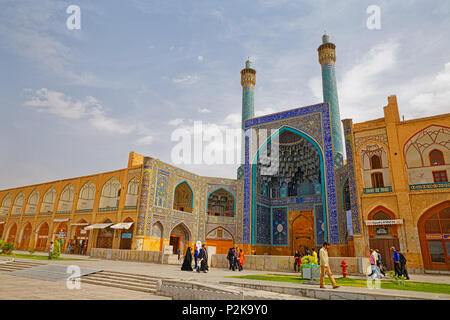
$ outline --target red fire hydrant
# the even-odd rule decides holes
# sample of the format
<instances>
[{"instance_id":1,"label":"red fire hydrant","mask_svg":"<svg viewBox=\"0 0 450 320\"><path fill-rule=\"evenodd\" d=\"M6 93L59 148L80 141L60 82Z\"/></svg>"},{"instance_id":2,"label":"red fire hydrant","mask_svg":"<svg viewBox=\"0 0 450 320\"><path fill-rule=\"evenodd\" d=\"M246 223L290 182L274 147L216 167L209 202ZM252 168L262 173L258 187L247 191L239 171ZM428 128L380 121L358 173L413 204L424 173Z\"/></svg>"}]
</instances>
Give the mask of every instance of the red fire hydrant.
<instances>
[{"instance_id":1,"label":"red fire hydrant","mask_svg":"<svg viewBox=\"0 0 450 320\"><path fill-rule=\"evenodd\" d=\"M343 278L347 278L347 270L348 266L345 261L346 260L342 260L341 265L342 270Z\"/></svg>"}]
</instances>

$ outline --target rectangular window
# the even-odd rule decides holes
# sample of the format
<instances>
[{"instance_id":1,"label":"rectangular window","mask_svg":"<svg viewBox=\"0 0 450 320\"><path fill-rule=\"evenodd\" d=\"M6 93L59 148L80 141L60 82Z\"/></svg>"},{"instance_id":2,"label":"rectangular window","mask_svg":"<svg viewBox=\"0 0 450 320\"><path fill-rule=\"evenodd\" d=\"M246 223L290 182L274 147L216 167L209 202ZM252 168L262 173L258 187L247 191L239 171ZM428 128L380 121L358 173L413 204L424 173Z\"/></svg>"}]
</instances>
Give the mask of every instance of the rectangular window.
<instances>
[{"instance_id":1,"label":"rectangular window","mask_svg":"<svg viewBox=\"0 0 450 320\"><path fill-rule=\"evenodd\" d=\"M441 241L429 241L428 243L432 262L438 262L442 263L443 261L445 264L444 249Z\"/></svg>"},{"instance_id":2,"label":"rectangular window","mask_svg":"<svg viewBox=\"0 0 450 320\"><path fill-rule=\"evenodd\" d=\"M444 182L448 182L447 174L446 171L434 171L433 174L433 178L435 183Z\"/></svg>"},{"instance_id":3,"label":"rectangular window","mask_svg":"<svg viewBox=\"0 0 450 320\"><path fill-rule=\"evenodd\" d=\"M376 172L378 173L374 173L371 175L372 181L372 187L375 188L380 188L384 187L383 174L380 172Z\"/></svg>"}]
</instances>

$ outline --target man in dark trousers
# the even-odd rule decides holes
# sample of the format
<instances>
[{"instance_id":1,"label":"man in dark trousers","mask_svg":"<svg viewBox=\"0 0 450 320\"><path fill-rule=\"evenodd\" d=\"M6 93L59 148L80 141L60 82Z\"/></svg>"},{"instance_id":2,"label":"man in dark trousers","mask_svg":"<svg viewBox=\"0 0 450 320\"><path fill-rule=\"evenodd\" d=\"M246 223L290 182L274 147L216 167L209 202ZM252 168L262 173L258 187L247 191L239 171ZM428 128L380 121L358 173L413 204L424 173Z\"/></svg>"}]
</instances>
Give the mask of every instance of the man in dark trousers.
<instances>
[{"instance_id":1,"label":"man in dark trousers","mask_svg":"<svg viewBox=\"0 0 450 320\"><path fill-rule=\"evenodd\" d=\"M410 279L408 273L406 266L406 263L407 261L405 257L402 253L403 252L398 251L399 259L400 271L401 275L405 276L408 281Z\"/></svg>"},{"instance_id":2,"label":"man in dark trousers","mask_svg":"<svg viewBox=\"0 0 450 320\"><path fill-rule=\"evenodd\" d=\"M393 256L394 268L395 274L396 276L400 276L402 275L400 267L400 264L399 255L395 248L396 247L391 247L391 251L393 252Z\"/></svg>"}]
</instances>

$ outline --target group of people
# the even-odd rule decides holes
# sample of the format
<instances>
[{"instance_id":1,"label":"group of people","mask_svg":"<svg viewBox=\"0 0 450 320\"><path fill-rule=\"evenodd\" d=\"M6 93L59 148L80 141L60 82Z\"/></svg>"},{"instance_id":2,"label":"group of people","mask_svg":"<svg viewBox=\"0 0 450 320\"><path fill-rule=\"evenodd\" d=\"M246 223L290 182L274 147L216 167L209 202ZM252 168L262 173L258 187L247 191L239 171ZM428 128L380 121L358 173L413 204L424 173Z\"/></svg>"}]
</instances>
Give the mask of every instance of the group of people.
<instances>
[{"instance_id":1,"label":"group of people","mask_svg":"<svg viewBox=\"0 0 450 320\"><path fill-rule=\"evenodd\" d=\"M371 273L369 277L373 278L376 276L379 280L386 275L386 267L383 261L380 253L378 249L370 249L370 255ZM393 252L393 258L395 275L399 277L404 276L409 281L409 277L408 272L406 266L406 259L404 255L400 251L395 249L395 247L391 247L391 251Z\"/></svg>"},{"instance_id":2,"label":"group of people","mask_svg":"<svg viewBox=\"0 0 450 320\"><path fill-rule=\"evenodd\" d=\"M407 260L406 259L402 252L401 252L394 247L391 247L391 251L393 252L393 258L395 275L398 276L404 276L408 281L409 279L409 275L407 270L406 265Z\"/></svg>"},{"instance_id":3,"label":"group of people","mask_svg":"<svg viewBox=\"0 0 450 320\"><path fill-rule=\"evenodd\" d=\"M242 272L244 266L245 256L243 250L237 247L233 248L229 248L229 251L227 255L227 259L229 262L229 269L234 271L237 269Z\"/></svg>"},{"instance_id":4,"label":"group of people","mask_svg":"<svg viewBox=\"0 0 450 320\"><path fill-rule=\"evenodd\" d=\"M73 254L86 255L88 245L88 241L84 240L70 240L67 249L67 253L69 254Z\"/></svg>"},{"instance_id":5,"label":"group of people","mask_svg":"<svg viewBox=\"0 0 450 320\"><path fill-rule=\"evenodd\" d=\"M313 262L316 264L318 264L318 255L315 249L316 248L311 248L311 250L308 250L310 249L306 247L304 248L303 249L303 253L301 253L298 249L295 253L294 258L294 272L299 272L301 267L302 261L301 261L304 256L310 256L313 258Z\"/></svg>"},{"instance_id":6,"label":"group of people","mask_svg":"<svg viewBox=\"0 0 450 320\"><path fill-rule=\"evenodd\" d=\"M202 244L201 248L197 247L193 254L192 253L191 247L188 247L185 255L181 270L186 271L192 271L201 272L207 273L209 269L208 266L208 255L206 245ZM193 269L192 262L194 257L194 267Z\"/></svg>"}]
</instances>

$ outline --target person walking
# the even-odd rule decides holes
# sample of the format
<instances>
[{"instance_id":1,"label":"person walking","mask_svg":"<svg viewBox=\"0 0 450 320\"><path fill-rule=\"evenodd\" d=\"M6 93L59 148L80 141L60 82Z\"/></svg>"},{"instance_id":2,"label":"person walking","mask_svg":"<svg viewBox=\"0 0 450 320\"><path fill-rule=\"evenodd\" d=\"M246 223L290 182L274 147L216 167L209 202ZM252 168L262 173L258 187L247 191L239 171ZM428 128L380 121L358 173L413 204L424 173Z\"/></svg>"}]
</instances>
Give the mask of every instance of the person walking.
<instances>
[{"instance_id":1,"label":"person walking","mask_svg":"<svg viewBox=\"0 0 450 320\"><path fill-rule=\"evenodd\" d=\"M181 269L181 270L186 271L193 271L192 264L192 254L190 246L189 248L188 246L184 259Z\"/></svg>"},{"instance_id":2,"label":"person walking","mask_svg":"<svg viewBox=\"0 0 450 320\"><path fill-rule=\"evenodd\" d=\"M50 243L50 245L48 255L48 259L51 260L52 258L53 251L54 249L54 244L52 240Z\"/></svg>"},{"instance_id":3,"label":"person walking","mask_svg":"<svg viewBox=\"0 0 450 320\"><path fill-rule=\"evenodd\" d=\"M295 252L294 259L294 272L299 272L300 266L301 261L300 263L301 256L300 253L298 250Z\"/></svg>"},{"instance_id":4,"label":"person walking","mask_svg":"<svg viewBox=\"0 0 450 320\"><path fill-rule=\"evenodd\" d=\"M405 276L406 278L406 280L410 280L406 266L406 263L407 261L405 257L401 251L399 249L398 253L399 257L399 266L401 275Z\"/></svg>"},{"instance_id":5,"label":"person walking","mask_svg":"<svg viewBox=\"0 0 450 320\"><path fill-rule=\"evenodd\" d=\"M239 260L239 271L242 271L243 269L244 264L245 260L244 251L243 253L242 249L240 249Z\"/></svg>"},{"instance_id":6,"label":"person walking","mask_svg":"<svg viewBox=\"0 0 450 320\"><path fill-rule=\"evenodd\" d=\"M382 260L381 253L380 255L379 249L375 249L377 256L377 266L381 274L382 274L384 278L386 274L385 272L385 268L384 263Z\"/></svg>"},{"instance_id":7,"label":"person walking","mask_svg":"<svg viewBox=\"0 0 450 320\"><path fill-rule=\"evenodd\" d=\"M324 242L322 247L319 252L320 262L321 271L320 280L320 288L325 288L324 283L324 275L326 271L328 273L327 274L329 278L332 285L333 289L339 288L339 286L337 286L332 274L329 264L329 260L328 253L329 244L328 242Z\"/></svg>"},{"instance_id":8,"label":"person walking","mask_svg":"<svg viewBox=\"0 0 450 320\"><path fill-rule=\"evenodd\" d=\"M400 276L402 275L400 268L399 254L398 253L395 248L396 247L391 247L391 251L393 252L393 257L394 267L395 275L399 277Z\"/></svg>"},{"instance_id":9,"label":"person walking","mask_svg":"<svg viewBox=\"0 0 450 320\"><path fill-rule=\"evenodd\" d=\"M228 254L227 255L227 259L229 262L229 270L231 270L233 266L234 260L234 248L229 248Z\"/></svg>"},{"instance_id":10,"label":"person walking","mask_svg":"<svg viewBox=\"0 0 450 320\"><path fill-rule=\"evenodd\" d=\"M201 259L200 266L200 271L207 273L208 271L208 256L205 243L204 245L203 243L202 246L200 254L200 261Z\"/></svg>"},{"instance_id":11,"label":"person walking","mask_svg":"<svg viewBox=\"0 0 450 320\"><path fill-rule=\"evenodd\" d=\"M371 274L368 276L373 279L374 277L375 274L379 280L381 277L381 275L378 269L377 264L377 254L375 250L371 249L370 250L370 258L371 270Z\"/></svg>"},{"instance_id":12,"label":"person walking","mask_svg":"<svg viewBox=\"0 0 450 320\"><path fill-rule=\"evenodd\" d=\"M237 246L235 249L234 255L234 259L233 272L234 270L239 268L239 249Z\"/></svg>"},{"instance_id":13,"label":"person walking","mask_svg":"<svg viewBox=\"0 0 450 320\"><path fill-rule=\"evenodd\" d=\"M197 248L194 253L195 270L198 272L200 272L200 256L201 248L197 247Z\"/></svg>"}]
</instances>

